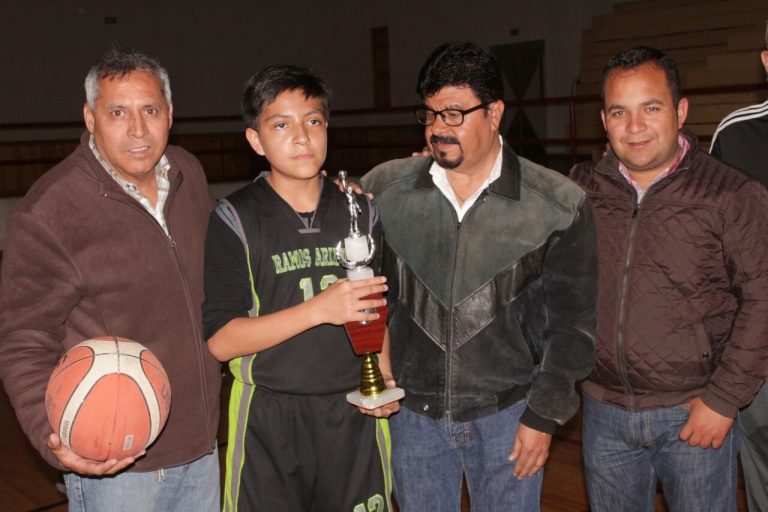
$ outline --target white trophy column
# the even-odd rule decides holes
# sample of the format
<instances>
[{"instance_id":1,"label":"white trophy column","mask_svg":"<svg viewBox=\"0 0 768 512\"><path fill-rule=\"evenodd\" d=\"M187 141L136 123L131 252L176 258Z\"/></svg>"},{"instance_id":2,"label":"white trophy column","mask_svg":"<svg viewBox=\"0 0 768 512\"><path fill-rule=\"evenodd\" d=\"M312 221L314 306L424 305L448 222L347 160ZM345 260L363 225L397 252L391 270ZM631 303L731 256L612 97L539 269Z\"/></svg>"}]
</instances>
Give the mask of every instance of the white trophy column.
<instances>
[{"instance_id":1,"label":"white trophy column","mask_svg":"<svg viewBox=\"0 0 768 512\"><path fill-rule=\"evenodd\" d=\"M356 262L365 261L369 255L369 250L367 237L360 236L358 237L348 237L344 239L344 245L347 262ZM374 277L374 272L369 266L362 266L351 269L347 269L347 277L352 281L360 280Z\"/></svg>"}]
</instances>

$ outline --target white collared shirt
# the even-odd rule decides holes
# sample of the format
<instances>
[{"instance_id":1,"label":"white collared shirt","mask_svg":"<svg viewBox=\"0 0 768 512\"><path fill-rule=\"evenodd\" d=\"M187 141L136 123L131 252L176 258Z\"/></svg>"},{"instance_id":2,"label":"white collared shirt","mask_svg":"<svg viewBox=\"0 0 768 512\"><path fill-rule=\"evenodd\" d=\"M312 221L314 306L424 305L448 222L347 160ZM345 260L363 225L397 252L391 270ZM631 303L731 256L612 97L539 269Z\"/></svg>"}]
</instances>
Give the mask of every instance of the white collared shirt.
<instances>
[{"instance_id":1,"label":"white collared shirt","mask_svg":"<svg viewBox=\"0 0 768 512\"><path fill-rule=\"evenodd\" d=\"M164 207L170 188L170 183L168 179L168 172L170 168L170 164L164 153L155 167L155 172L157 183L157 201L154 208L148 198L141 193L136 185L124 179L116 172L104 161L95 145L93 134L90 134L89 146L96 158L107 172L121 187L125 192L141 204L159 224L167 236L170 236L164 216Z\"/></svg>"},{"instance_id":2,"label":"white collared shirt","mask_svg":"<svg viewBox=\"0 0 768 512\"><path fill-rule=\"evenodd\" d=\"M465 200L463 204L459 204L457 197L447 178L447 170L443 168L435 161L431 165L429 172L435 185L443 194L454 208L457 214L458 220L461 222L464 216L477 200L483 191L493 182L500 177L502 164L502 158L503 138L499 134L500 147L490 174L486 180L480 185L476 191Z\"/></svg>"}]
</instances>

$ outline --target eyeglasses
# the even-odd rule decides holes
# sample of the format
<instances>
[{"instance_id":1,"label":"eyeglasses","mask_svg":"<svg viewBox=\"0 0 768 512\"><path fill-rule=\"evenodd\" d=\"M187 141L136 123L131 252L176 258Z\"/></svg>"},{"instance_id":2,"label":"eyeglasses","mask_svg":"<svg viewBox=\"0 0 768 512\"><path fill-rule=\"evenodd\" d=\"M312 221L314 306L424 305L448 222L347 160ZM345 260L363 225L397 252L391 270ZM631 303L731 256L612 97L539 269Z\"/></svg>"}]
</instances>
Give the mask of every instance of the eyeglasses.
<instances>
[{"instance_id":1,"label":"eyeglasses","mask_svg":"<svg viewBox=\"0 0 768 512\"><path fill-rule=\"evenodd\" d=\"M468 114L488 106L491 102L486 102L465 110L453 109L445 109L440 111L436 111L426 107L415 110L416 119L418 123L426 126L430 126L434 124L438 115L447 126L458 126L462 125L464 121L464 117Z\"/></svg>"}]
</instances>

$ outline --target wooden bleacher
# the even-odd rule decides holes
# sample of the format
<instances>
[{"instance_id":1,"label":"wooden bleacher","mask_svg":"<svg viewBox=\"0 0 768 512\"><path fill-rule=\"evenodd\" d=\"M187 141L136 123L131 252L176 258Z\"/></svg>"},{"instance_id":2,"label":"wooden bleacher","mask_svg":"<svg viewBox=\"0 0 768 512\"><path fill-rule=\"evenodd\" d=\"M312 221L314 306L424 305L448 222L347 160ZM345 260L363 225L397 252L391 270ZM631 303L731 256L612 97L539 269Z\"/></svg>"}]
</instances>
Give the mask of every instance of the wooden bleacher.
<instances>
[{"instance_id":1,"label":"wooden bleacher","mask_svg":"<svg viewBox=\"0 0 768 512\"><path fill-rule=\"evenodd\" d=\"M705 141L709 140L717 125L723 117L738 108L765 100L768 95L768 87L760 87L765 81L765 72L760 61L759 52L765 48L765 31L768 14L768 0L644 0L613 5L612 13L594 18L591 27L583 32L580 80L575 92L579 95L599 95L602 68L610 57L619 51L640 45L652 46L663 50L677 61L684 90L729 86L755 85L756 91L688 95L690 105L687 126ZM577 137L582 138L597 138L605 136L600 120L598 103L584 103L577 106ZM593 154L602 148L587 144L579 147L580 153Z\"/></svg>"},{"instance_id":2,"label":"wooden bleacher","mask_svg":"<svg viewBox=\"0 0 768 512\"><path fill-rule=\"evenodd\" d=\"M735 109L765 100L768 95L764 72L758 54L765 47L765 23L768 16L768 0L642 0L616 4L610 14L594 17L591 27L583 32L580 79L573 92L579 96L599 96L601 70L609 58L619 51L642 44L656 47L669 53L679 64L684 90L724 86L753 85L754 91L688 95L691 104L687 126L700 136L704 148L720 120ZM407 126L371 126L331 128L329 132L329 159L326 163L327 169L338 170L342 165L354 174L365 172L377 163L406 155L423 145L423 135L419 127L415 124ZM245 180L253 177L267 165L247 147L241 131L237 133L173 134L170 141L188 149L201 160L211 182ZM43 173L71 152L78 141L0 142L0 197L20 196ZM580 139L605 139L599 115L599 101L589 103L578 103L576 107L576 136ZM600 156L604 143L579 144L578 151L581 155Z\"/></svg>"},{"instance_id":3,"label":"wooden bleacher","mask_svg":"<svg viewBox=\"0 0 768 512\"><path fill-rule=\"evenodd\" d=\"M329 132L329 153L324 167L335 172L342 168L347 170L353 175L361 175L379 163L409 155L423 146L423 130L413 122L413 126L330 127ZM193 153L200 160L210 183L239 181L253 179L260 172L269 168L264 158L255 154L248 145L242 132L232 133L186 134L171 134L170 143L178 145ZM0 142L0 197L12 197L24 195L35 180L74 150L79 142L75 140L63 141Z\"/></svg>"}]
</instances>

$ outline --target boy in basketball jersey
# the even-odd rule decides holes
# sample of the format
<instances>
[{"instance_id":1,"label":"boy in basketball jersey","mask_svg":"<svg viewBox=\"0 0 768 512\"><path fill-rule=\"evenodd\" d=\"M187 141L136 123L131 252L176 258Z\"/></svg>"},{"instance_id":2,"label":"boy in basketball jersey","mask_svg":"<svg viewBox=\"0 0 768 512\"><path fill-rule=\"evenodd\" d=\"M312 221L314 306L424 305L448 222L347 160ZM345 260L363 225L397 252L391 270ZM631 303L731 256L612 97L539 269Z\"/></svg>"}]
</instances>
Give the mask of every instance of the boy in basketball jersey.
<instances>
[{"instance_id":1,"label":"boy in basketball jersey","mask_svg":"<svg viewBox=\"0 0 768 512\"><path fill-rule=\"evenodd\" d=\"M347 322L374 320L378 314L365 311L385 304L385 300L362 300L365 296L386 291L384 277L349 282L335 258L335 245L349 233L348 202L343 193L319 172L326 156L330 91L322 79L295 65L267 67L248 81L242 99L246 138L253 149L268 160L272 170L223 200L212 215L206 239L204 325L209 350L219 361L227 361L234 377L229 412L229 432L224 499L224 511L244 510L354 512L390 512L389 434L386 421L361 414L345 400L345 394L359 386L360 359L353 352L342 325ZM376 236L380 231L373 206L360 195L360 228ZM381 360L382 372L390 375L386 354Z\"/></svg>"}]
</instances>

